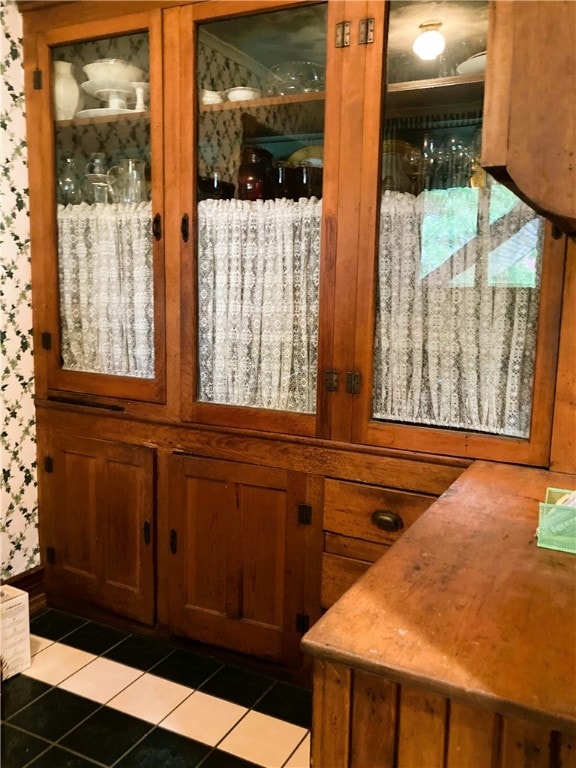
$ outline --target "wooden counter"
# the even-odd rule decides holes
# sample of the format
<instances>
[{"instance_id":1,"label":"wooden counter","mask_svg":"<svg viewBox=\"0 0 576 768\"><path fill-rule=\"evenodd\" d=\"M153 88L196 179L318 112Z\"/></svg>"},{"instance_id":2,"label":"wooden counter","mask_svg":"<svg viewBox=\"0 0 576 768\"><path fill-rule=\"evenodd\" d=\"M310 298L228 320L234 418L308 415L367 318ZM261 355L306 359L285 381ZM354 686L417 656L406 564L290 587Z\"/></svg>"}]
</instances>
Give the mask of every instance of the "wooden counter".
<instances>
[{"instance_id":1,"label":"wooden counter","mask_svg":"<svg viewBox=\"0 0 576 768\"><path fill-rule=\"evenodd\" d=\"M315 658L313 761L314 768L399 766L466 768L529 766L576 766L576 555L539 548L534 538L538 520L538 502L544 500L546 487L576 489L576 476L520 467L476 461L407 532L303 637L303 649Z\"/></svg>"}]
</instances>

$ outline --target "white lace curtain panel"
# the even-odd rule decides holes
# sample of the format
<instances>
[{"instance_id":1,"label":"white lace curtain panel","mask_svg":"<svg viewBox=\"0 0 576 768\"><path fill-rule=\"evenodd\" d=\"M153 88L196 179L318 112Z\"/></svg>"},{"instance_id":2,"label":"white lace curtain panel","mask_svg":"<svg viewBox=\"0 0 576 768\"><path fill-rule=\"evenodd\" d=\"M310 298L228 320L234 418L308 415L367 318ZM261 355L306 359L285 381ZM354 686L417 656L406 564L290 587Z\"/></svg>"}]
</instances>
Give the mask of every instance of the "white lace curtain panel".
<instances>
[{"instance_id":1,"label":"white lace curtain panel","mask_svg":"<svg viewBox=\"0 0 576 768\"><path fill-rule=\"evenodd\" d=\"M539 277L542 224L532 209L518 201L509 212L491 221L490 190L461 189L427 191L416 197L406 193L387 192L383 194L380 219L373 404L373 418L526 437L529 433L539 295ZM200 401L315 413L321 216L321 200L271 201L205 200L198 204L199 360ZM153 283L150 203L133 204L58 206L60 303L64 368L146 378L154 376ZM443 219L440 238L449 258L429 268L424 264L424 228L433 225L437 211L451 209L458 214ZM535 259L533 285L506 284L497 273L527 254ZM446 226L445 221L461 221L476 216L474 231L463 236L462 225Z\"/></svg>"},{"instance_id":2,"label":"white lace curtain panel","mask_svg":"<svg viewBox=\"0 0 576 768\"><path fill-rule=\"evenodd\" d=\"M379 419L441 426L522 437L529 436L539 294L539 278L542 226L534 211L519 200L508 214L490 221L490 189L459 188L426 192L418 196L387 191L383 197L380 218L375 368L373 394L373 416ZM444 227L437 234L446 252L456 254L427 274L422 273L423 243L423 222L432 223L437 212L448 207L453 211L450 222L477 220L477 231L462 237L462 226ZM497 276L524 254L534 257L534 287L507 284Z\"/></svg>"},{"instance_id":3,"label":"white lace curtain panel","mask_svg":"<svg viewBox=\"0 0 576 768\"><path fill-rule=\"evenodd\" d=\"M136 204L58 205L58 220L60 303L63 367L71 370L146 378L154 377L153 271L151 217L151 203L145 202Z\"/></svg>"},{"instance_id":4,"label":"white lace curtain panel","mask_svg":"<svg viewBox=\"0 0 576 768\"><path fill-rule=\"evenodd\" d=\"M296 201L274 200L253 202L234 200L205 200L198 204L199 354L200 391L198 398L202 401L311 413L315 411L316 387L321 201L314 198Z\"/></svg>"}]
</instances>

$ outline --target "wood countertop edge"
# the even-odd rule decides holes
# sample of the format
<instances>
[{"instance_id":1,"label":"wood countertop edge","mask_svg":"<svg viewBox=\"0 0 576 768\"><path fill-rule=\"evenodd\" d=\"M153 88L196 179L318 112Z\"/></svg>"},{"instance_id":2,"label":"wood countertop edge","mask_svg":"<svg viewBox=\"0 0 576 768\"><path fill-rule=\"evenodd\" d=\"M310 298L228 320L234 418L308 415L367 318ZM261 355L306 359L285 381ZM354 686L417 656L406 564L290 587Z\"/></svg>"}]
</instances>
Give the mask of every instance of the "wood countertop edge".
<instances>
[{"instance_id":1,"label":"wood countertop edge","mask_svg":"<svg viewBox=\"0 0 576 768\"><path fill-rule=\"evenodd\" d=\"M537 548L534 535L538 520L538 500L543 501L546 487L576 488L576 476L543 469L478 461L471 465L386 554L371 567L302 638L302 650L319 661L338 663L510 716L576 732L576 555Z\"/></svg>"},{"instance_id":2,"label":"wood countertop edge","mask_svg":"<svg viewBox=\"0 0 576 768\"><path fill-rule=\"evenodd\" d=\"M346 652L341 649L303 638L301 645L304 652L318 661L343 665L352 669L386 678L392 682L431 692L470 706L474 706L512 718L518 718L576 736L576 715L572 717L560 712L545 711L541 709L520 705L514 701L488 692L470 688L466 689L436 678L426 676L408 669L378 662L371 662L362 655Z\"/></svg>"}]
</instances>

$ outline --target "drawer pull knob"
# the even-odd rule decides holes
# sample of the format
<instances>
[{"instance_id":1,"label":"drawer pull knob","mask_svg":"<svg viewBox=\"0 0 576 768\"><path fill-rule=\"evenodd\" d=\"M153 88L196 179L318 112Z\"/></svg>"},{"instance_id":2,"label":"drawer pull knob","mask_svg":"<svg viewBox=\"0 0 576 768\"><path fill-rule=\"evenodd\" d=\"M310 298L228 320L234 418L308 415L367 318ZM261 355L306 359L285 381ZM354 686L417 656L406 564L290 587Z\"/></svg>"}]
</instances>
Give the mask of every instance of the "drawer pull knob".
<instances>
[{"instance_id":1,"label":"drawer pull knob","mask_svg":"<svg viewBox=\"0 0 576 768\"><path fill-rule=\"evenodd\" d=\"M389 510L376 510L371 514L371 519L374 525L380 529L385 531L392 532L398 531L404 527L404 524L401 516L396 513Z\"/></svg>"}]
</instances>

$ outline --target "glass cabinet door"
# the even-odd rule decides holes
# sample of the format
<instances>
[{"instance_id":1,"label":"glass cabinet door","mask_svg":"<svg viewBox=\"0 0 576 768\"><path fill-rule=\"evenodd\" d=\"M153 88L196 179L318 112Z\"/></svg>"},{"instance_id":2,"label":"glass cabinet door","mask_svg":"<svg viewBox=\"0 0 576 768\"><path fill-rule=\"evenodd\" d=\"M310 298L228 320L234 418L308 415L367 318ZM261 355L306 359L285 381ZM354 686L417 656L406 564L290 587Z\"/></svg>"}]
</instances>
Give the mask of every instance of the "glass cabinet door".
<instances>
[{"instance_id":1,"label":"glass cabinet door","mask_svg":"<svg viewBox=\"0 0 576 768\"><path fill-rule=\"evenodd\" d=\"M164 362L158 356L159 287L155 279L159 273L155 245L160 236L160 216L153 220L152 195L151 75L150 30L146 29L61 43L49 46L54 160L53 192L56 203L57 275L58 292L57 319L60 361L57 386L91 393L127 396L137 399L158 399L158 381Z\"/></svg>"},{"instance_id":2,"label":"glass cabinet door","mask_svg":"<svg viewBox=\"0 0 576 768\"><path fill-rule=\"evenodd\" d=\"M196 24L195 82L197 98L196 159L197 249L197 403L247 407L313 415L316 411L319 285L326 75L326 3L229 18L211 18Z\"/></svg>"},{"instance_id":3,"label":"glass cabinet door","mask_svg":"<svg viewBox=\"0 0 576 768\"><path fill-rule=\"evenodd\" d=\"M441 428L447 430L527 440L530 436L536 360L545 223L530 207L484 172L480 165L488 14L488 3L481 0L430 2L390 0L381 127L381 152L375 268L376 287L372 323L374 329L371 386L370 425L363 439L379 442L383 428L398 446L396 423L408 435L407 425ZM409 447L440 451L444 436L427 437L420 429Z\"/></svg>"}]
</instances>

